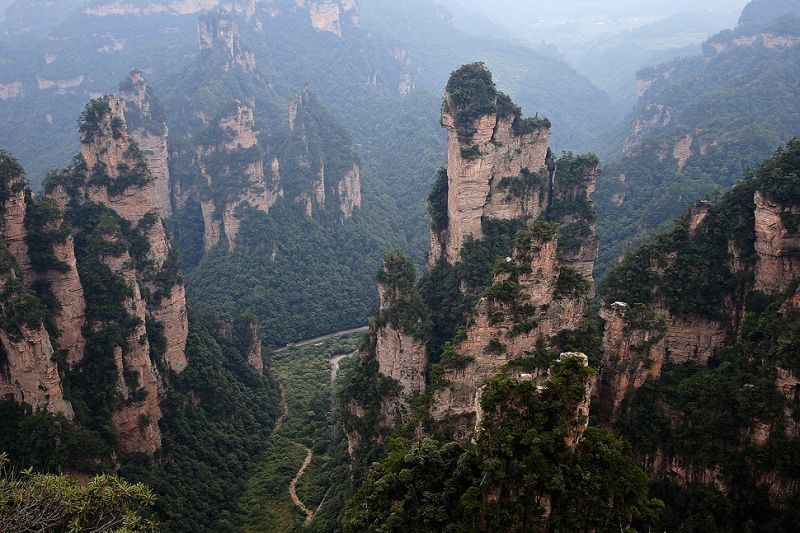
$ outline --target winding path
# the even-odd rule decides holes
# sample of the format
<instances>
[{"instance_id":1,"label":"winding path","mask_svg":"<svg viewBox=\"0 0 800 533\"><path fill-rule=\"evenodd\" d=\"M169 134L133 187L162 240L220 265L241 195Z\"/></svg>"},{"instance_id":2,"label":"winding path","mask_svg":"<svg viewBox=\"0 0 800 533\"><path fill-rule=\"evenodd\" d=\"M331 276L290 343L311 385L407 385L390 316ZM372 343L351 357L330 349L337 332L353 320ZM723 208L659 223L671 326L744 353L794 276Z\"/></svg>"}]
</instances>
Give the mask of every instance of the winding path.
<instances>
[{"instance_id":1,"label":"winding path","mask_svg":"<svg viewBox=\"0 0 800 533\"><path fill-rule=\"evenodd\" d=\"M296 507L300 509L306 516L304 523L304 526L308 526L313 519L314 513L307 508L297 495L296 490L296 486L313 459L313 454L312 450L304 446L303 447L306 451L307 455L304 462L289 486L289 492L292 500Z\"/></svg>"},{"instance_id":2,"label":"winding path","mask_svg":"<svg viewBox=\"0 0 800 533\"><path fill-rule=\"evenodd\" d=\"M291 498L295 506L305 515L304 526L308 526L312 522L315 513L308 509L296 493L296 486L313 460L314 456L313 451L306 446L296 441L290 441L303 447L306 452L306 457L301 467L290 483L288 489ZM348 354L340 355L330 360L331 366L331 413L335 413L336 403L336 392L335 385L340 363L344 359L357 355L358 351ZM295 344L275 351L276 353L290 349L303 346L333 338L365 331L369 328L359 328L335 333L329 335ZM282 414L276 422L272 434L273 438L283 426L289 414L288 405L283 384L279 384L280 390L280 399ZM334 438L336 430L336 423L334 418L333 426Z\"/></svg>"}]
</instances>

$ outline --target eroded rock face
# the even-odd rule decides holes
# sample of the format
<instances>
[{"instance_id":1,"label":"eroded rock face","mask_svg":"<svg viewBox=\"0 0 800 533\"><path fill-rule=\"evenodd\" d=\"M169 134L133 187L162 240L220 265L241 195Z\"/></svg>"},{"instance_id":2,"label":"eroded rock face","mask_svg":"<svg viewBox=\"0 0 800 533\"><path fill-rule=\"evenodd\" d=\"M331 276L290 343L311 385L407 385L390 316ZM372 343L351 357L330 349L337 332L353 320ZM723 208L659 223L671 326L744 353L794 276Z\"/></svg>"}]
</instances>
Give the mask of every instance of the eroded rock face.
<instances>
[{"instance_id":1,"label":"eroded rock face","mask_svg":"<svg viewBox=\"0 0 800 533\"><path fill-rule=\"evenodd\" d=\"M342 30L340 18L340 7L338 2L329 0L309 0L309 14L313 27L318 31L327 32L332 33L338 37L342 37Z\"/></svg>"},{"instance_id":2,"label":"eroded rock face","mask_svg":"<svg viewBox=\"0 0 800 533\"><path fill-rule=\"evenodd\" d=\"M238 67L247 72L253 72L256 68L255 56L252 51L244 49L241 45L239 28L235 21L226 16L210 16L201 19L198 26L198 35L201 49L214 49L221 50L228 58L227 70Z\"/></svg>"},{"instance_id":3,"label":"eroded rock face","mask_svg":"<svg viewBox=\"0 0 800 533\"><path fill-rule=\"evenodd\" d=\"M559 260L557 239L554 234L546 237L534 237L528 247L516 249L504 272L497 274L494 279L493 288L513 283L520 289L512 300L489 296L481 299L467 329L466 338L454 346L455 353L465 358L465 364L445 371L444 378L449 385L434 392L433 417L439 420L454 416L473 416L480 384L484 380L497 374L512 361L534 354L540 339L546 340L564 330L578 329L586 323L587 307L590 300L588 285L580 292L566 292L558 286L562 266Z\"/></svg>"},{"instance_id":4,"label":"eroded rock face","mask_svg":"<svg viewBox=\"0 0 800 533\"><path fill-rule=\"evenodd\" d=\"M205 229L204 243L206 251L222 241L228 248L233 249L240 229L240 212L242 208L250 207L266 213L283 194L279 181L279 176L265 173L264 153L258 144L257 133L252 108L237 101L219 120L218 127L224 134L219 143L198 147L196 157L201 174L207 184L212 196L216 197L201 200ZM239 191L232 193L228 190L224 195L218 192L227 179L240 179L245 178ZM233 160L238 162L235 169L229 164Z\"/></svg>"},{"instance_id":5,"label":"eroded rock face","mask_svg":"<svg viewBox=\"0 0 800 533\"><path fill-rule=\"evenodd\" d=\"M346 174L339 183L337 187L339 196L340 209L344 218L347 219L352 218L355 208L361 207L362 202L360 174L360 168L358 164L354 164L352 170Z\"/></svg>"},{"instance_id":6,"label":"eroded rock face","mask_svg":"<svg viewBox=\"0 0 800 533\"><path fill-rule=\"evenodd\" d=\"M67 363L71 367L82 360L86 343L83 333L86 305L84 292L77 268L73 236L71 232L62 239L52 243L52 254L61 264L61 268L35 272L35 278L49 285L48 290L53 302L52 312L60 334L57 340L59 349L66 351ZM63 218L69 199L62 186L58 186L47 192L47 197L55 202L59 210L59 218L50 222L52 230L64 223Z\"/></svg>"},{"instance_id":7,"label":"eroded rock face","mask_svg":"<svg viewBox=\"0 0 800 533\"><path fill-rule=\"evenodd\" d=\"M413 393L423 392L425 388L425 370L427 362L426 343L421 340L397 330L390 326L386 326L377 332L376 356L381 374L395 380L401 385L403 396L410 397Z\"/></svg>"},{"instance_id":8,"label":"eroded rock face","mask_svg":"<svg viewBox=\"0 0 800 533\"><path fill-rule=\"evenodd\" d=\"M0 100L5 100L18 97L22 95L22 84L19 80L11 83L0 84Z\"/></svg>"},{"instance_id":9,"label":"eroded rock face","mask_svg":"<svg viewBox=\"0 0 800 533\"><path fill-rule=\"evenodd\" d=\"M549 129L543 127L530 133L518 134L514 131L513 118L502 118L498 114L484 115L476 119L474 126L476 130L469 147L460 139L455 117L444 106L441 121L448 134L448 226L439 237L443 256L449 263L456 263L460 257L461 247L470 234L477 240L483 238L482 219L512 219L527 215L534 219L538 218L547 204L548 195L541 192L546 187L548 173L546 162L548 153ZM545 175L543 184L532 184L524 194L510 194L505 186L511 183L502 179L523 176L523 169L527 175ZM439 259L438 246L429 253L429 261L433 266Z\"/></svg>"},{"instance_id":10,"label":"eroded rock face","mask_svg":"<svg viewBox=\"0 0 800 533\"><path fill-rule=\"evenodd\" d=\"M71 404L64 399L61 380L56 363L52 358L54 351L48 333L42 324L35 328L22 325L18 336L11 335L5 331L0 332L0 342L6 359L0 372L0 397L12 396L17 402L27 404L36 409L44 409L52 413L60 413L71 419L74 415Z\"/></svg>"},{"instance_id":11,"label":"eroded rock face","mask_svg":"<svg viewBox=\"0 0 800 533\"><path fill-rule=\"evenodd\" d=\"M622 302L616 302L601 310L601 317L606 321L603 342L603 362L597 390L597 402L598 418L602 424L611 427L618 416L620 407L624 399L651 378L658 378L666 362L680 364L690 362L705 366L714 353L732 339L735 329L727 319L713 320L698 316L687 318L673 315L663 303L652 306L639 305L632 307Z\"/></svg>"},{"instance_id":12,"label":"eroded rock face","mask_svg":"<svg viewBox=\"0 0 800 533\"><path fill-rule=\"evenodd\" d=\"M800 208L795 206L783 206L758 192L754 196L755 210L755 231L756 235L755 248L758 256L755 272L755 289L769 294L782 291L789 282L800 275L800 233L793 228L787 227L785 220L787 216L792 217L800 217Z\"/></svg>"},{"instance_id":13,"label":"eroded rock face","mask_svg":"<svg viewBox=\"0 0 800 533\"><path fill-rule=\"evenodd\" d=\"M412 332L404 330L403 324L394 324L389 320L385 322L379 321L380 325L373 332L376 338L375 352L380 374L397 382L401 389L399 402L396 408L401 409L406 400L416 393L425 392L425 375L427 364L427 346L425 340L416 336ZM393 307L404 305L413 298L413 293L400 288L389 282L379 282L378 289L381 314L391 312ZM385 263L383 272L389 272L392 267ZM394 420L393 416L388 420Z\"/></svg>"},{"instance_id":14,"label":"eroded rock face","mask_svg":"<svg viewBox=\"0 0 800 533\"><path fill-rule=\"evenodd\" d=\"M120 97L124 103L126 116L134 139L138 144L150 172L154 179L153 189L154 201L160 215L165 219L172 215L169 166L168 132L163 113L154 98L141 72L135 71L124 84L124 89L120 92Z\"/></svg>"},{"instance_id":15,"label":"eroded rock face","mask_svg":"<svg viewBox=\"0 0 800 533\"><path fill-rule=\"evenodd\" d=\"M27 237L28 233L24 223L27 212L27 202L26 198L29 194L25 187L25 180L21 170L10 169L5 173L2 185L5 198L0 207L2 211L0 222L3 238L9 251L14 257L23 274L25 280L28 284L32 283L31 268L28 252ZM2 153L0 155L4 164L6 159Z\"/></svg>"},{"instance_id":16,"label":"eroded rock face","mask_svg":"<svg viewBox=\"0 0 800 533\"><path fill-rule=\"evenodd\" d=\"M130 291L130 297L123 303L130 315L141 320L130 334L124 346L117 346L113 349L117 371L117 391L123 399L123 405L112 413L112 419L119 436L119 446L122 453L141 453L152 454L161 447L161 435L158 423L162 415L159 403L160 383L157 370L150 358L147 331L145 327L146 305L139 289L137 272L131 266L131 256L125 252L117 256L109 255L101 256L100 260L114 272L122 276ZM134 381L129 377L133 372L137 376ZM109 237L111 243L115 237Z\"/></svg>"},{"instance_id":17,"label":"eroded rock face","mask_svg":"<svg viewBox=\"0 0 800 533\"><path fill-rule=\"evenodd\" d=\"M362 204L360 166L348 133L331 119L312 94L307 84L303 92L290 100L288 109L289 137L281 149L273 166L273 174L278 174L281 169L287 170L281 178L285 182L284 189L294 202L303 206L307 216L311 217L327 210L337 210L343 219L349 219ZM352 154L352 163L341 160L339 155L334 162L325 148L332 143L348 144L339 148Z\"/></svg>"}]
</instances>

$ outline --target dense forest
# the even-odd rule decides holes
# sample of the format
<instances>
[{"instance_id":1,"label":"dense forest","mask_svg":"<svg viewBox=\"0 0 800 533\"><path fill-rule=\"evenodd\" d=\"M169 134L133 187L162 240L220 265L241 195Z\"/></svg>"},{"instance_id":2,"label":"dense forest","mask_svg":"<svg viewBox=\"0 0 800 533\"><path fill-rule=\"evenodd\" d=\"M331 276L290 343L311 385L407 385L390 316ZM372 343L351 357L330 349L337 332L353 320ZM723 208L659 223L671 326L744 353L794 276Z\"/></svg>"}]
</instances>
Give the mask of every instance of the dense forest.
<instances>
[{"instance_id":1,"label":"dense forest","mask_svg":"<svg viewBox=\"0 0 800 533\"><path fill-rule=\"evenodd\" d=\"M800 61L800 4L794 0L761 0L737 3L655 2L633 8L621 1L602 6L573 0L574 16L558 7L505 2L502 10L469 0L130 0L0 0L0 475L0 529L159 531L794 531L800 520Z\"/></svg>"}]
</instances>

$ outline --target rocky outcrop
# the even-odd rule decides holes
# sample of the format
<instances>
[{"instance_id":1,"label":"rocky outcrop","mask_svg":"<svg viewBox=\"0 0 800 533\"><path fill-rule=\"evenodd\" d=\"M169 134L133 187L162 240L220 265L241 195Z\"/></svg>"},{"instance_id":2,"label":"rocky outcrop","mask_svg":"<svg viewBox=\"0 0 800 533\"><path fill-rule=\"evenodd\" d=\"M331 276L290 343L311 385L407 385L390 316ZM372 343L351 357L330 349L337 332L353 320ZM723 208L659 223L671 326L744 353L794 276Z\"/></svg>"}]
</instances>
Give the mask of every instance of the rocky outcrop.
<instances>
[{"instance_id":1,"label":"rocky outcrop","mask_svg":"<svg viewBox=\"0 0 800 533\"><path fill-rule=\"evenodd\" d=\"M677 163L677 170L679 173L683 171L689 159L692 155L692 146L693 138L691 135L687 135L678 139L673 148L672 154Z\"/></svg>"},{"instance_id":2,"label":"rocky outcrop","mask_svg":"<svg viewBox=\"0 0 800 533\"><path fill-rule=\"evenodd\" d=\"M254 72L256 68L255 56L253 52L242 47L240 40L240 34L238 26L230 17L223 15L210 15L200 19L198 27L198 36L201 50L219 50L227 58L226 71L237 67L247 72Z\"/></svg>"},{"instance_id":3,"label":"rocky outcrop","mask_svg":"<svg viewBox=\"0 0 800 533\"><path fill-rule=\"evenodd\" d=\"M757 255L757 262L755 272L755 289L767 293L774 293L782 291L790 281L800 276L800 229L786 225L791 221L800 220L800 206L784 206L760 192L756 192L754 199L755 207L755 248Z\"/></svg>"},{"instance_id":4,"label":"rocky outcrop","mask_svg":"<svg viewBox=\"0 0 800 533\"><path fill-rule=\"evenodd\" d=\"M0 199L0 206L2 210L0 217L0 228L4 240L8 249L15 259L28 284L32 283L31 269L28 251L27 238L28 233L25 224L27 209L27 199L31 194L26 189L26 184L22 169L9 157L4 153L0 152L0 185L2 189Z\"/></svg>"},{"instance_id":5,"label":"rocky outcrop","mask_svg":"<svg viewBox=\"0 0 800 533\"><path fill-rule=\"evenodd\" d=\"M308 217L333 209L339 212L341 219L349 219L362 204L360 166L349 133L337 123L319 103L306 84L303 93L290 100L288 112L289 137L278 151L276 168L272 173L279 173L285 193L295 202L303 206Z\"/></svg>"},{"instance_id":6,"label":"rocky outcrop","mask_svg":"<svg viewBox=\"0 0 800 533\"><path fill-rule=\"evenodd\" d=\"M0 100L6 100L18 97L22 95L22 83L19 81L8 83L0 83Z\"/></svg>"},{"instance_id":7,"label":"rocky outcrop","mask_svg":"<svg viewBox=\"0 0 800 533\"><path fill-rule=\"evenodd\" d=\"M117 392L123 400L122 405L112 412L112 419L118 434L120 451L124 453L141 453L152 454L161 447L161 435L158 423L162 415L159 402L160 382L157 369L150 357L150 348L145 324L146 304L139 288L138 272L132 267L131 256L125 251L119 255L103 254L99 257L100 261L125 280L130 296L122 303L131 318L137 319L137 325L133 327L123 345L114 346L114 357L117 373ZM120 236L111 231L105 237L108 244L112 247L119 242Z\"/></svg>"},{"instance_id":8,"label":"rocky outcrop","mask_svg":"<svg viewBox=\"0 0 800 533\"><path fill-rule=\"evenodd\" d=\"M459 260L462 246L468 236L478 239L483 237L482 221L490 219L508 220L525 216L536 220L548 205L549 196L548 187L549 172L547 165L549 134L549 123L542 121L526 123L515 110L508 111L507 106L513 106L506 96L495 90L489 74L482 65L470 65L462 69L480 70L478 76L487 87L489 101L487 106L478 106L473 102L461 102L451 86L460 82L458 72L451 78L442 111L441 122L448 135L448 193L447 210L448 226L439 232L437 243L429 255L429 261L432 266L441 259L454 263ZM478 114L467 124L463 124L463 117ZM488 109L493 111L486 113L475 109ZM437 254L441 245L441 256Z\"/></svg>"},{"instance_id":9,"label":"rocky outcrop","mask_svg":"<svg viewBox=\"0 0 800 533\"><path fill-rule=\"evenodd\" d=\"M43 230L59 235L50 241L50 252L58 264L34 265L31 277L46 286L49 299L52 303L51 309L59 334L57 341L58 349L65 351L68 365L72 367L83 359L86 342L83 331L86 305L84 290L78 273L73 234L70 227L65 224L64 217L68 207L69 197L62 186L58 185L48 190L46 199L41 205L46 209L45 204L51 205L50 219L38 222L44 225Z\"/></svg>"},{"instance_id":10,"label":"rocky outcrop","mask_svg":"<svg viewBox=\"0 0 800 533\"><path fill-rule=\"evenodd\" d=\"M358 164L354 164L353 168L348 172L344 176L337 186L339 201L339 207L344 218L348 219L352 217L355 209L362 206L360 172L360 168Z\"/></svg>"},{"instance_id":11,"label":"rocky outcrop","mask_svg":"<svg viewBox=\"0 0 800 533\"><path fill-rule=\"evenodd\" d=\"M318 31L327 32L332 33L338 37L342 37L342 31L340 17L340 7L338 1L324 0L309 0L309 14L313 27Z\"/></svg>"},{"instance_id":12,"label":"rocky outcrop","mask_svg":"<svg viewBox=\"0 0 800 533\"><path fill-rule=\"evenodd\" d=\"M37 85L40 90L46 90L55 89L60 94L66 93L69 89L73 89L81 86L85 79L85 75L80 75L73 78L57 80L54 80L43 78L37 76Z\"/></svg>"},{"instance_id":13,"label":"rocky outcrop","mask_svg":"<svg viewBox=\"0 0 800 533\"><path fill-rule=\"evenodd\" d=\"M252 107L236 101L229 110L221 115L211 131L217 133L210 143L198 145L196 157L202 178L205 182L211 198L202 199L201 204L205 225L204 243L207 251L221 241L230 249L234 248L241 224L240 213L243 208L249 207L266 213L283 194L277 176L265 174L264 153L258 144L257 133ZM231 181L238 181L238 187L232 188Z\"/></svg>"},{"instance_id":14,"label":"rocky outcrop","mask_svg":"<svg viewBox=\"0 0 800 533\"><path fill-rule=\"evenodd\" d=\"M0 242L0 315L4 325L0 333L0 398L10 397L18 402L27 404L34 409L43 409L53 413L60 413L71 419L73 415L72 406L64 398L61 378L58 367L53 358L54 352L49 335L42 322L43 308L28 291L22 281L19 267L4 243Z\"/></svg>"},{"instance_id":15,"label":"rocky outcrop","mask_svg":"<svg viewBox=\"0 0 800 533\"><path fill-rule=\"evenodd\" d=\"M41 323L36 329L21 325L18 337L10 335L5 331L0 332L0 344L5 360L0 367L0 398L12 397L15 401L29 405L34 409L43 409L53 413L60 413L71 419L74 415L71 404L64 399L62 384L57 365L53 358L54 351L48 333Z\"/></svg>"},{"instance_id":16,"label":"rocky outcrop","mask_svg":"<svg viewBox=\"0 0 800 533\"><path fill-rule=\"evenodd\" d=\"M564 330L573 330L585 325L590 295L589 281L569 267L560 263L555 226L540 222L533 225L526 236L518 239L519 244L495 277L492 286L484 293L468 325L465 339L456 343L453 348L459 362L444 371L444 380L447 385L434 393L432 416L440 421L453 416L474 415L477 396L480 382L497 374L513 361L534 354L541 339L546 345L549 338Z\"/></svg>"},{"instance_id":17,"label":"rocky outcrop","mask_svg":"<svg viewBox=\"0 0 800 533\"><path fill-rule=\"evenodd\" d=\"M428 319L419 295L414 287L415 275L414 267L407 258L398 253L393 253L386 256L382 269L377 274L380 311L371 333L375 339L374 355L378 363L378 370L381 375L400 385L399 403L404 404L412 395L424 392L427 363L427 346L424 338L425 324ZM395 417L386 417L393 421Z\"/></svg>"},{"instance_id":18,"label":"rocky outcrop","mask_svg":"<svg viewBox=\"0 0 800 533\"><path fill-rule=\"evenodd\" d=\"M168 131L165 121L165 115L146 82L142 73L135 70L121 86L120 99L125 103L125 115L133 137L140 149L150 172L154 179L153 188L154 201L160 215L164 218L170 217L172 213L170 185L168 140Z\"/></svg>"}]
</instances>

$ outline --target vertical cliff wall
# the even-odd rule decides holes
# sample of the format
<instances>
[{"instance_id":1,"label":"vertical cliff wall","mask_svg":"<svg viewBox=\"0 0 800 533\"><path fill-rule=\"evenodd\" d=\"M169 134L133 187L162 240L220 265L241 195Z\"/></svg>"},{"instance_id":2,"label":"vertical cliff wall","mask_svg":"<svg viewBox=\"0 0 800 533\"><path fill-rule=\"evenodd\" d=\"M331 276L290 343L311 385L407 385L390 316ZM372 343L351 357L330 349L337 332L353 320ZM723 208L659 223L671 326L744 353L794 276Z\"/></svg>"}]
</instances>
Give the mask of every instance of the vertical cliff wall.
<instances>
[{"instance_id":1,"label":"vertical cliff wall","mask_svg":"<svg viewBox=\"0 0 800 533\"><path fill-rule=\"evenodd\" d=\"M196 158L204 185L201 192L205 230L204 242L207 250L221 241L227 248L234 249L240 226L241 210L250 207L266 213L283 194L277 175L265 172L265 154L258 142L256 126L252 107L237 101L221 114L216 121L200 140L196 152Z\"/></svg>"},{"instance_id":2,"label":"vertical cliff wall","mask_svg":"<svg viewBox=\"0 0 800 533\"><path fill-rule=\"evenodd\" d=\"M148 168L154 180L153 186L154 202L162 218L169 218L172 213L171 191L169 170L168 131L165 113L149 87L142 73L135 70L121 85L119 96L124 103L126 120L134 139L139 146Z\"/></svg>"},{"instance_id":3,"label":"vertical cliff wall","mask_svg":"<svg viewBox=\"0 0 800 533\"><path fill-rule=\"evenodd\" d=\"M547 164L549 135L549 121L536 119L522 119L520 111L507 96L497 91L490 74L481 63L463 67L455 72L449 81L442 110L441 122L448 135L448 177L447 225L433 231L429 263L434 266L441 258L454 264L460 257L461 248L468 235L480 240L483 235L482 223L489 219L509 220L521 217L529 217L534 220L544 212L549 201L549 185L550 171Z\"/></svg>"}]
</instances>

